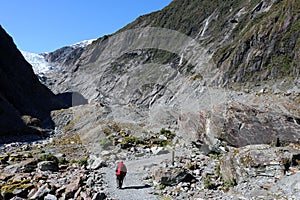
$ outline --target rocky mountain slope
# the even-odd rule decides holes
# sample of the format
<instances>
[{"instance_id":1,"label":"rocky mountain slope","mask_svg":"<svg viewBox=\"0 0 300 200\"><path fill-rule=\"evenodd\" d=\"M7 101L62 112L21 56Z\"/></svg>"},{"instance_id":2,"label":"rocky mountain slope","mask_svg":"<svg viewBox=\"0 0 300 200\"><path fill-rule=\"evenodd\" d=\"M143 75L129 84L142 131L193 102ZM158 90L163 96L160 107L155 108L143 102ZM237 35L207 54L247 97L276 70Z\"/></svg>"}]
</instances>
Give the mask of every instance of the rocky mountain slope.
<instances>
[{"instance_id":1,"label":"rocky mountain slope","mask_svg":"<svg viewBox=\"0 0 300 200\"><path fill-rule=\"evenodd\" d=\"M82 113L89 113L89 107L83 107L81 113L67 112L64 118L75 119L72 124L80 135L97 135L103 124L103 117L97 117L94 113L105 113L106 119L122 124L130 124L138 129L157 131L163 128L171 128L188 141L200 139L211 146L218 146L222 140L234 146L265 142L259 139L240 144L236 138L241 132L250 137L252 131L256 132L257 138L262 137L267 129L260 127L271 126L272 138L283 138L287 135L299 136L299 62L297 62L299 41L298 17L296 10L300 7L297 1L260 0L244 1L217 1L175 0L163 10L140 17L113 35L101 37L64 65L66 69L63 76L55 77L50 87L56 93L68 91L76 91L83 95L97 109L90 116L83 119ZM244 117L234 114L239 111L247 113L247 124ZM269 120L277 120L278 118L282 123L269 124ZM98 126L89 127L90 121L94 121ZM65 114L55 112L53 117L60 116ZM265 113L262 118L257 118L258 113ZM63 122L59 119L56 123L60 126ZM291 139L282 139L290 143ZM233 111L233 116L226 113ZM280 127L286 127L283 131Z\"/></svg>"},{"instance_id":2,"label":"rocky mountain slope","mask_svg":"<svg viewBox=\"0 0 300 200\"><path fill-rule=\"evenodd\" d=\"M56 99L54 94L46 87L40 83L38 79L33 72L31 65L26 62L22 55L13 42L12 38L8 35L2 27L0 27L0 77L0 135L21 135L27 132L37 132L26 125L36 125L41 126L41 124L44 120L49 119L50 111L61 107L60 102Z\"/></svg>"}]
</instances>

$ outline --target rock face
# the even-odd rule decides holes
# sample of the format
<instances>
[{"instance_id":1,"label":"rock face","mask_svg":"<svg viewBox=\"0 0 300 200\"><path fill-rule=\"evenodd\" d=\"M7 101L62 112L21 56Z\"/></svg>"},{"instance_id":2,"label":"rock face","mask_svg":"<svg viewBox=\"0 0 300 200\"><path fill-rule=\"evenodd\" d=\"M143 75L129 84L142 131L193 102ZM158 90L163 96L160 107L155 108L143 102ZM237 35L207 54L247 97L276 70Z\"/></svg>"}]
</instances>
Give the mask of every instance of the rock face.
<instances>
[{"instance_id":1,"label":"rock face","mask_svg":"<svg viewBox=\"0 0 300 200\"><path fill-rule=\"evenodd\" d=\"M198 130L199 140L210 145L212 149L217 148L221 141L226 142L229 146L240 147L253 144L271 144L280 146L291 143L299 143L300 130L299 118L278 113L269 112L263 111L254 107L235 102L229 102L231 103L214 106L210 111L203 111L199 113L197 126L191 128Z\"/></svg>"},{"instance_id":2,"label":"rock face","mask_svg":"<svg viewBox=\"0 0 300 200\"><path fill-rule=\"evenodd\" d=\"M299 3L294 0L289 2L270 0L238 1L232 3L228 1L216 1L176 0L164 9L141 17L114 34L100 38L85 48L68 62L62 61L65 70L63 76L51 76L54 81L51 87L55 93L66 92L79 92L89 103L98 104L105 110L106 118L102 115L95 118L95 113L87 114L85 118L73 116L77 119L76 132L80 133L84 131L79 126L89 119L102 123L105 118L117 122L144 125L145 129L156 131L162 128L168 128L174 130L181 136L188 140L196 140L207 132L207 123L216 123L224 130L224 123L231 128L222 134L219 130L211 131L210 136L225 139L230 145L239 146L256 143L256 139L264 132L268 132L268 137L264 136L261 143L279 138L281 141L283 132L292 133L293 137L299 134L297 124L290 123L290 119L296 119L300 117L299 108L299 69L298 62L289 62L297 55L299 43L297 25L299 20L294 11L300 7ZM215 111L214 105L225 104L232 101L237 102L232 108L228 108L231 113L224 117L222 111ZM268 97L271 92L279 95L290 94L283 97L286 101L278 102L273 107L274 101ZM203 116L198 115L202 113L218 112L210 122ZM257 102L251 101L254 95L262 95L261 99ZM265 104L264 108L254 111L250 110L260 104ZM62 127L60 120L55 120L57 126ZM257 137L243 138L257 133ZM284 103L290 100L294 105ZM286 128L280 128L274 121ZM95 126L83 129L92 130ZM63 112L71 112L66 110L59 114L64 116ZM279 62L286 60L285 65ZM239 113L240 109L247 114ZM270 38L264 40L269 34ZM286 59L280 57L287 55ZM271 20L274 25L270 26ZM290 141L291 137L285 140Z\"/></svg>"},{"instance_id":3,"label":"rock face","mask_svg":"<svg viewBox=\"0 0 300 200\"><path fill-rule=\"evenodd\" d=\"M297 160L300 155L300 150L288 147L278 148L271 147L267 145L251 145L253 146L248 146L238 149L236 149L232 152L230 152L222 159L220 167L220 171L224 180L233 180L239 183L246 181L253 177L265 177L263 176L271 177L280 178L284 176L291 166L298 166L299 164Z\"/></svg>"},{"instance_id":4,"label":"rock face","mask_svg":"<svg viewBox=\"0 0 300 200\"><path fill-rule=\"evenodd\" d=\"M56 100L54 95L52 92L39 82L38 78L34 74L32 68L25 60L13 42L12 38L8 35L2 27L0 27L0 43L1 47L0 52L0 135L7 135L25 132L32 132L23 122L21 119L21 115L27 115L43 120L49 118L50 111L60 107L60 103Z\"/></svg>"}]
</instances>

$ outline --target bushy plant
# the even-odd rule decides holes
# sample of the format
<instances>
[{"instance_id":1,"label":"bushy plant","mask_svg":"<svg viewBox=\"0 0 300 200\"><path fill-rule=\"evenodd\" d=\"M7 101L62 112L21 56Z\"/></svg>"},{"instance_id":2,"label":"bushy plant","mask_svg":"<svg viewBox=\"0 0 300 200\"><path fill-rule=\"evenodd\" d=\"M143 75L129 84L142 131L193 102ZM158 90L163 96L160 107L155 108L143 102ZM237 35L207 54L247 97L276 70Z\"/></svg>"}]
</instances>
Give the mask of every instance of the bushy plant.
<instances>
[{"instance_id":1,"label":"bushy plant","mask_svg":"<svg viewBox=\"0 0 300 200\"><path fill-rule=\"evenodd\" d=\"M207 189L212 189L216 186L212 183L212 179L211 176L207 176L204 180L204 187Z\"/></svg>"},{"instance_id":2,"label":"bushy plant","mask_svg":"<svg viewBox=\"0 0 300 200\"><path fill-rule=\"evenodd\" d=\"M45 155L41 155L39 159L42 161L51 161L59 163L57 162L59 162L58 158L51 154L43 154Z\"/></svg>"},{"instance_id":3,"label":"bushy plant","mask_svg":"<svg viewBox=\"0 0 300 200\"><path fill-rule=\"evenodd\" d=\"M172 132L169 130L163 128L160 130L160 134L165 136L169 139L173 139L176 135L176 133Z\"/></svg>"}]
</instances>

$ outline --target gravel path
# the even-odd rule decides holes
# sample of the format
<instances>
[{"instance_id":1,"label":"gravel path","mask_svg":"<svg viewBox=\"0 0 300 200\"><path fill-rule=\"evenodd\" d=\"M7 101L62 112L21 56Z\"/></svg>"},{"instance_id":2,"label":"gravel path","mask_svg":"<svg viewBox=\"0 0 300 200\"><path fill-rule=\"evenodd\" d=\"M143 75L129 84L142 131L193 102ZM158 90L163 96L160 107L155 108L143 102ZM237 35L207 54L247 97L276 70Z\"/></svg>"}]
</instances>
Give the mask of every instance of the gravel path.
<instances>
[{"instance_id":1,"label":"gravel path","mask_svg":"<svg viewBox=\"0 0 300 200\"><path fill-rule=\"evenodd\" d=\"M124 163L127 167L128 172L123 185L123 189L117 189L115 173L114 169L106 167L101 169L104 174L104 180L108 183L108 187L106 192L109 198L119 200L141 200L139 199L148 200L155 200L160 199L154 195L154 188L149 185L144 181L143 182L143 177L147 175L147 171L144 169L157 165L162 161L166 159L170 159L172 154L163 154L165 155L154 156L150 158L146 158L138 160L124 161Z\"/></svg>"}]
</instances>

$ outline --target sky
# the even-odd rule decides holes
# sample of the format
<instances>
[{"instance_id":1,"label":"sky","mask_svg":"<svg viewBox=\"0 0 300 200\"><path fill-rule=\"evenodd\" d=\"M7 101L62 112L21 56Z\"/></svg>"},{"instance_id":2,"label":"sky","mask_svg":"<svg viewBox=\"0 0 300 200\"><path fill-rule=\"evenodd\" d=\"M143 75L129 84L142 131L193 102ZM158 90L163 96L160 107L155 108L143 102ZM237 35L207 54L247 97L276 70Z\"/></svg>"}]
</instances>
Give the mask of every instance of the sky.
<instances>
[{"instance_id":1,"label":"sky","mask_svg":"<svg viewBox=\"0 0 300 200\"><path fill-rule=\"evenodd\" d=\"M95 39L107 34L112 34L141 15L162 9L169 4L172 0L2 0L0 3L0 24L13 38L18 48L22 50L35 53L50 52L62 47L82 41L82 40Z\"/></svg>"}]
</instances>

